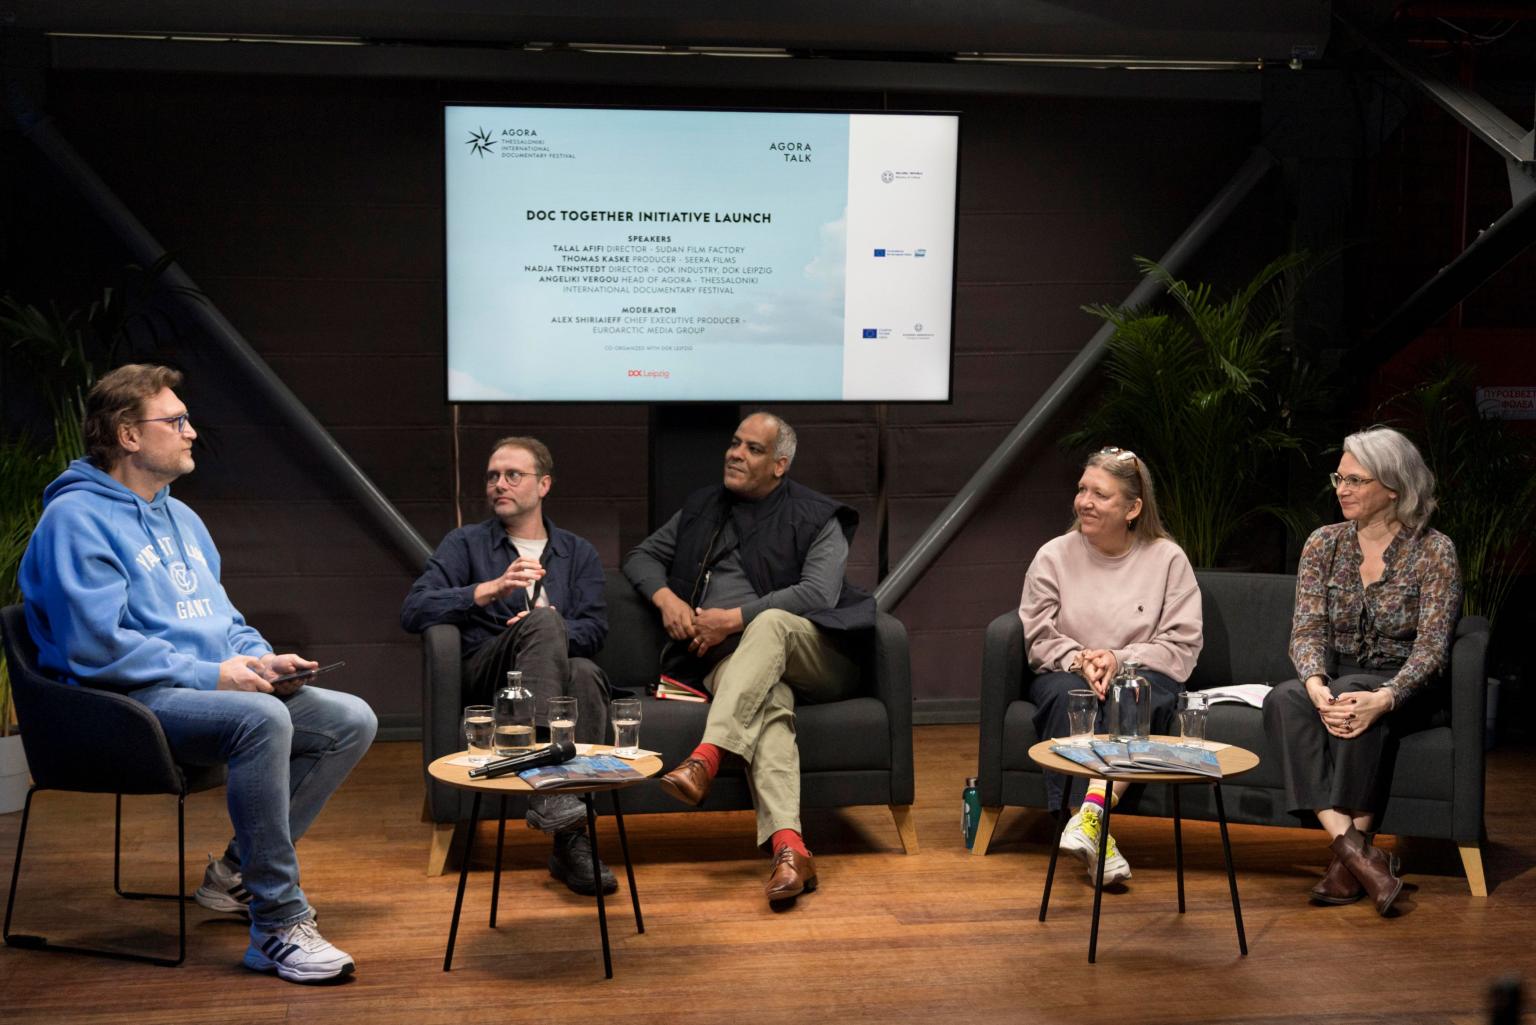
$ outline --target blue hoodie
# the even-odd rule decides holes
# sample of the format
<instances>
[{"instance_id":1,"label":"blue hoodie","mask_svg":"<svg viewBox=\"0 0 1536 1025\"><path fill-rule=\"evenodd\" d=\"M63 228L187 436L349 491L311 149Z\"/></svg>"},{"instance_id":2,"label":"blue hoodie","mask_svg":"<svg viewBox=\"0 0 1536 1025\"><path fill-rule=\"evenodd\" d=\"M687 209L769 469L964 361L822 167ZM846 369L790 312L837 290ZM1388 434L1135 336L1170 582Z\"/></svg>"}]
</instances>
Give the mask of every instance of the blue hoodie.
<instances>
[{"instance_id":1,"label":"blue hoodie","mask_svg":"<svg viewBox=\"0 0 1536 1025\"><path fill-rule=\"evenodd\" d=\"M220 582L220 557L204 524L193 511L162 488L149 503L86 460L76 460L44 491L44 511L23 557L19 575L28 625L38 648L41 667L72 684L129 690L156 684L211 690L217 687L220 662L236 655L262 656L272 649L231 604Z\"/></svg>"}]
</instances>

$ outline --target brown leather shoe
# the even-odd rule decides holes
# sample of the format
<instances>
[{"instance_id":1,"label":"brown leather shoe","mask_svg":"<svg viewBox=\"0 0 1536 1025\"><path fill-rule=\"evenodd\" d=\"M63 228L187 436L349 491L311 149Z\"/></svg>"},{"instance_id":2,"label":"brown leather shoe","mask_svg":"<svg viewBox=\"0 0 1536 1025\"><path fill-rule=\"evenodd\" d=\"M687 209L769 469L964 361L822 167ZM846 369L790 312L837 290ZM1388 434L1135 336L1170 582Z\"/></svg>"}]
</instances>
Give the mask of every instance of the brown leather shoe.
<instances>
[{"instance_id":1,"label":"brown leather shoe","mask_svg":"<svg viewBox=\"0 0 1536 1025\"><path fill-rule=\"evenodd\" d=\"M706 797L713 782L706 763L698 759L688 758L662 777L660 781L662 787L669 795L686 804L698 806Z\"/></svg>"},{"instance_id":2,"label":"brown leather shoe","mask_svg":"<svg viewBox=\"0 0 1536 1025\"><path fill-rule=\"evenodd\" d=\"M1330 846L1335 855L1362 886L1371 898L1379 914L1385 915L1399 894L1403 884L1396 874L1396 858L1366 843L1365 837L1352 825L1347 832L1334 840Z\"/></svg>"},{"instance_id":3,"label":"brown leather shoe","mask_svg":"<svg viewBox=\"0 0 1536 1025\"><path fill-rule=\"evenodd\" d=\"M1311 900L1318 903L1330 905L1342 905L1354 903L1364 896L1365 891L1339 857L1335 856L1330 863L1324 877L1310 891Z\"/></svg>"},{"instance_id":4,"label":"brown leather shoe","mask_svg":"<svg viewBox=\"0 0 1536 1025\"><path fill-rule=\"evenodd\" d=\"M814 859L809 853L802 855L786 845L780 848L773 860L773 868L765 889L769 902L785 901L815 890L818 883Z\"/></svg>"}]
</instances>

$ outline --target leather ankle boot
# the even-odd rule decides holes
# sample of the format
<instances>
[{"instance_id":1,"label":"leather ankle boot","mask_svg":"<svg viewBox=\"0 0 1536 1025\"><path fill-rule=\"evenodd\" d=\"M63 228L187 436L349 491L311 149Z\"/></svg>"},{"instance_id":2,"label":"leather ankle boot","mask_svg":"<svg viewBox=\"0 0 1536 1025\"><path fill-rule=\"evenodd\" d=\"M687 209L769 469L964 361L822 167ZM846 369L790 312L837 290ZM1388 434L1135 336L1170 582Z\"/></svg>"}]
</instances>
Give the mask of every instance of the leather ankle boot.
<instances>
[{"instance_id":1,"label":"leather ankle boot","mask_svg":"<svg viewBox=\"0 0 1536 1025\"><path fill-rule=\"evenodd\" d=\"M1393 860L1387 853L1366 844L1365 837L1351 825L1346 833L1336 838L1330 846L1335 856L1363 887L1372 900L1379 914L1385 915L1402 889L1402 882L1396 875Z\"/></svg>"},{"instance_id":2,"label":"leather ankle boot","mask_svg":"<svg viewBox=\"0 0 1536 1025\"><path fill-rule=\"evenodd\" d=\"M1364 889L1338 856L1334 856L1331 861L1324 876L1310 891L1310 899L1321 904L1334 905L1343 905L1357 902L1365 893Z\"/></svg>"}]
</instances>

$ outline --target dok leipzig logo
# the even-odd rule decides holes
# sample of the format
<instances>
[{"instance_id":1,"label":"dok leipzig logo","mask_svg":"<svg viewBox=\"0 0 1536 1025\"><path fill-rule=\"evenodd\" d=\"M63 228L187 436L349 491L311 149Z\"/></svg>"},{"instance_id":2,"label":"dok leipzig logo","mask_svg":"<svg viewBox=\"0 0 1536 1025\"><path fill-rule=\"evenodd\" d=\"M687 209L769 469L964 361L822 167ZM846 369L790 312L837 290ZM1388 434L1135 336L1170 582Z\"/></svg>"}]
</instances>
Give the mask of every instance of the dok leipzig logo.
<instances>
[{"instance_id":1,"label":"dok leipzig logo","mask_svg":"<svg viewBox=\"0 0 1536 1025\"><path fill-rule=\"evenodd\" d=\"M466 145L470 146L472 153L482 158L488 154L492 153L497 141L492 137L492 133L481 127L471 133Z\"/></svg>"}]
</instances>

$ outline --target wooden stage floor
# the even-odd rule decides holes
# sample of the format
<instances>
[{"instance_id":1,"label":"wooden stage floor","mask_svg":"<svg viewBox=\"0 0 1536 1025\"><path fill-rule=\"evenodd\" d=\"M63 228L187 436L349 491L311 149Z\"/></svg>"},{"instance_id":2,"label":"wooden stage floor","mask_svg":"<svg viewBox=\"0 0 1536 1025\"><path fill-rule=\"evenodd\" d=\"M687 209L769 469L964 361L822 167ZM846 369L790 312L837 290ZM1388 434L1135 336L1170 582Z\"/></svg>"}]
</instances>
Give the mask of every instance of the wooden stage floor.
<instances>
[{"instance_id":1,"label":"wooden stage floor","mask_svg":"<svg viewBox=\"0 0 1536 1025\"><path fill-rule=\"evenodd\" d=\"M1320 832L1235 826L1232 834L1251 955L1239 958L1215 825L1189 822L1185 828L1188 913L1176 914L1170 822L1120 817L1114 831L1135 872L1123 891L1106 894L1097 966L1085 963L1092 891L1074 862L1063 861L1047 923L1036 921L1052 823L1040 812L1006 811L985 859L966 853L959 835L960 789L976 762L973 726L926 726L916 733L920 853L906 857L883 807L811 814L806 823L823 887L785 912L771 911L760 894L768 863L752 846L750 813L633 816L627 820L648 932L635 935L610 818L602 821L604 856L620 871L621 889L609 905L616 978L604 981L593 902L570 894L544 871L548 842L517 823L510 827L499 929L486 929L492 826L482 832L452 973L440 970L457 876L425 877L429 827L419 822L422 777L418 744L377 744L300 845L306 891L321 912L325 935L357 957L358 975L341 986L301 987L239 968L247 934L243 922L190 907L188 962L173 969L0 948L0 1019L7 1023L367 1022L371 1025L546 1022L639 1023L806 1022L1283 1023L1471 1023L1487 1021L1487 988L1501 974L1525 973L1528 1005L1536 1004L1536 752L1524 748L1493 751L1488 773L1488 898L1470 897L1453 845L1401 843L1408 884L1395 917L1379 920L1366 902L1343 908L1311 907L1304 896L1327 860ZM45 793L36 798L16 930L134 947L175 944L173 907L124 902L111 895L111 797ZM125 885L158 888L174 871L175 803L166 797L129 800ZM188 800L189 886L201 879L202 851L216 849L227 833L221 790ZM9 881L20 814L0 816L0 869Z\"/></svg>"}]
</instances>

